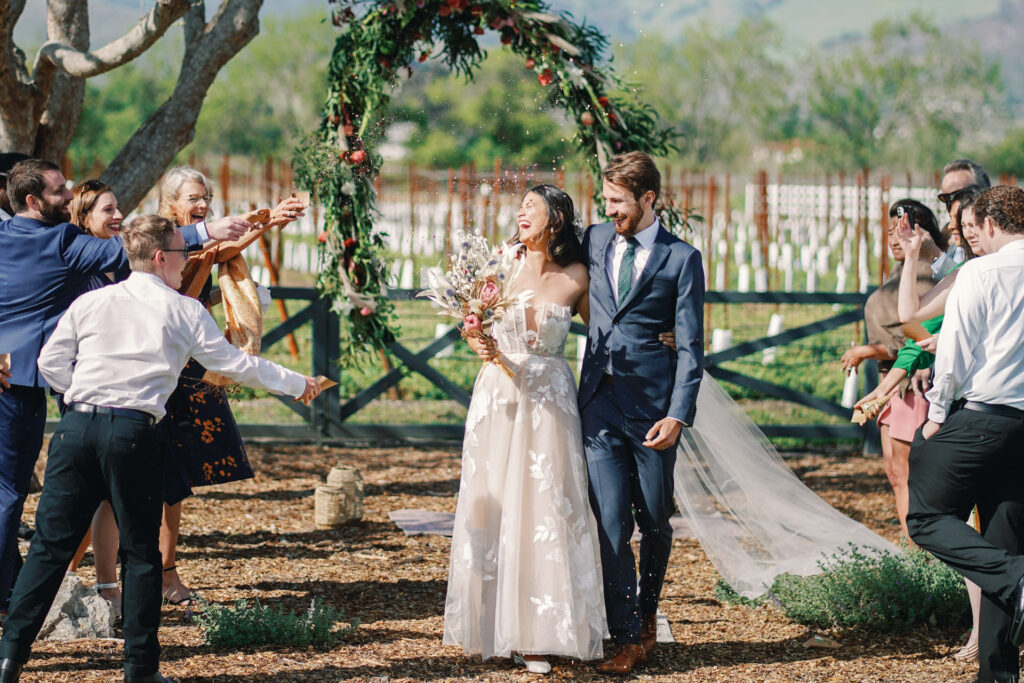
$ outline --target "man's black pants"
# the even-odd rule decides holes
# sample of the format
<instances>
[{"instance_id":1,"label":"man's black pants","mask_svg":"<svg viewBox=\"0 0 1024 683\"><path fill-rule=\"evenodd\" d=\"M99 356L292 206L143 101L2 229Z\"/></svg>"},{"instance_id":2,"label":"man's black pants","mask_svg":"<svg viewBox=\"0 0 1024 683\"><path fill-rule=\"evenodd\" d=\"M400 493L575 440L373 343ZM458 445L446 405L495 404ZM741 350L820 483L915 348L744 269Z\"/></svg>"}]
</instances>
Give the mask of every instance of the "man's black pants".
<instances>
[{"instance_id":1,"label":"man's black pants","mask_svg":"<svg viewBox=\"0 0 1024 683\"><path fill-rule=\"evenodd\" d=\"M125 673L137 676L157 672L159 656L158 631L161 601L161 562L158 539L162 510L162 457L154 426L140 417L68 411L51 439L43 489L36 515L36 528L24 566L16 582L0 648L0 657L26 662L33 642L58 591L70 561L82 539L101 500L109 499L119 528L123 583L123 630L125 638Z\"/></svg>"},{"instance_id":2,"label":"man's black pants","mask_svg":"<svg viewBox=\"0 0 1024 683\"><path fill-rule=\"evenodd\" d=\"M1018 582L1024 575L1024 423L1021 418L962 409L952 413L936 434L925 441L919 430L912 444L909 461L909 485L910 501L907 522L911 537L920 546L978 585L983 591L979 632L980 681L1016 681L1019 669L1018 651L1009 641L1009 627L1013 611L1009 601ZM982 535L964 523L975 503L979 507Z\"/></svg>"}]
</instances>

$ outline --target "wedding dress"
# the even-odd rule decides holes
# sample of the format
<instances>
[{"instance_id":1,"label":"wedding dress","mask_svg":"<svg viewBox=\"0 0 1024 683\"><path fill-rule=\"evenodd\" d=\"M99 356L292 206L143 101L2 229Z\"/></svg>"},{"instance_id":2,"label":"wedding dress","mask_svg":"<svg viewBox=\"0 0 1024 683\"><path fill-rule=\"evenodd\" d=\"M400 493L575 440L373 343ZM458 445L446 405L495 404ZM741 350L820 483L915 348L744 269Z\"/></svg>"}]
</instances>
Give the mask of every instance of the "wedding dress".
<instances>
[{"instance_id":1,"label":"wedding dress","mask_svg":"<svg viewBox=\"0 0 1024 683\"><path fill-rule=\"evenodd\" d=\"M606 624L596 523L588 503L587 479L574 377L563 355L571 318L571 308L548 303L533 308L521 303L509 309L491 331L504 360L516 373L512 379L493 363L484 366L477 378L466 420L461 479L452 540L443 642L487 657L508 656L513 652L593 659L601 657ZM536 329L528 327L529 311L535 312Z\"/></svg>"},{"instance_id":2,"label":"wedding dress","mask_svg":"<svg viewBox=\"0 0 1024 683\"><path fill-rule=\"evenodd\" d=\"M739 594L750 599L764 594L778 575L785 573L808 575L822 572L819 563L828 565L833 555L855 544L866 554L881 552L900 553L897 547L832 507L801 482L758 429L713 378L705 373L699 390L694 428L682 430L674 473L674 492L677 506L712 563L727 582Z\"/></svg>"}]
</instances>

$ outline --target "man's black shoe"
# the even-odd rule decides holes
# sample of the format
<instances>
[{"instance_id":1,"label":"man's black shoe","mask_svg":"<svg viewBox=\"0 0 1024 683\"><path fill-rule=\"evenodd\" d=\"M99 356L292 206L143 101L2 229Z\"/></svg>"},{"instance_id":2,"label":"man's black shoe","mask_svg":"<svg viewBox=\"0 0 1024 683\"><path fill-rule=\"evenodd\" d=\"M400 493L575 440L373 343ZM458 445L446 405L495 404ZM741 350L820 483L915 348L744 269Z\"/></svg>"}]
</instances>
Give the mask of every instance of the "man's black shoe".
<instances>
[{"instance_id":1,"label":"man's black shoe","mask_svg":"<svg viewBox=\"0 0 1024 683\"><path fill-rule=\"evenodd\" d=\"M18 683L23 665L9 658L0 659L0 683Z\"/></svg>"},{"instance_id":2,"label":"man's black shoe","mask_svg":"<svg viewBox=\"0 0 1024 683\"><path fill-rule=\"evenodd\" d=\"M18 535L17 533L18 539L27 540L31 540L34 534L34 529L27 524L22 521L19 525Z\"/></svg>"},{"instance_id":3,"label":"man's black shoe","mask_svg":"<svg viewBox=\"0 0 1024 683\"><path fill-rule=\"evenodd\" d=\"M1016 587L1010 598L1010 606L1013 610L1009 633L1011 641L1014 647L1020 647L1024 640L1024 576L1018 582Z\"/></svg>"},{"instance_id":4,"label":"man's black shoe","mask_svg":"<svg viewBox=\"0 0 1024 683\"><path fill-rule=\"evenodd\" d=\"M126 674L124 678L124 683L175 683L172 679L165 677L158 672L140 676ZM4 682L0 679L0 683Z\"/></svg>"}]
</instances>

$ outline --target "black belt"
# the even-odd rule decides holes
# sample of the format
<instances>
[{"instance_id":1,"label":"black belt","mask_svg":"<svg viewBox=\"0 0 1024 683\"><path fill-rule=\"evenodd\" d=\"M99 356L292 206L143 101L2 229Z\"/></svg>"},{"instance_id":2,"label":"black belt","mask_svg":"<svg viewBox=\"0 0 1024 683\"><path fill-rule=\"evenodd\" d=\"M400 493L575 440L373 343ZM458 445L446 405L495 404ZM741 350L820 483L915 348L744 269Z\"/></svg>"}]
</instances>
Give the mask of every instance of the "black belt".
<instances>
[{"instance_id":1,"label":"black belt","mask_svg":"<svg viewBox=\"0 0 1024 683\"><path fill-rule=\"evenodd\" d=\"M973 401L962 401L961 407L968 410L1024 420L1024 410L1019 409L1004 405L996 404L991 404Z\"/></svg>"},{"instance_id":2,"label":"black belt","mask_svg":"<svg viewBox=\"0 0 1024 683\"><path fill-rule=\"evenodd\" d=\"M67 405L67 409L72 411L91 414L107 414L142 421L149 425L153 425L156 421L155 416L140 410L101 406L85 403L71 403Z\"/></svg>"}]
</instances>

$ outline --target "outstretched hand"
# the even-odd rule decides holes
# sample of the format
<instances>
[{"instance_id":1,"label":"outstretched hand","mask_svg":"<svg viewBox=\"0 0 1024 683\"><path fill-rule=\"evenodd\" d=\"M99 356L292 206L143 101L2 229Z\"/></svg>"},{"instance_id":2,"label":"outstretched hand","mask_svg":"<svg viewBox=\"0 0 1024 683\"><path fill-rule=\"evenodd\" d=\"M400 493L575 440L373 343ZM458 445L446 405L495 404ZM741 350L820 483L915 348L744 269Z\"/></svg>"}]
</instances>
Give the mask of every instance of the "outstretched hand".
<instances>
[{"instance_id":1,"label":"outstretched hand","mask_svg":"<svg viewBox=\"0 0 1024 683\"><path fill-rule=\"evenodd\" d=\"M644 446L657 450L663 450L674 445L679 437L682 427L682 423L674 418L666 417L655 423L646 435L646 439L643 443Z\"/></svg>"},{"instance_id":2,"label":"outstretched hand","mask_svg":"<svg viewBox=\"0 0 1024 683\"><path fill-rule=\"evenodd\" d=\"M227 216L206 223L206 228L210 238L221 241L231 241L239 239L247 232L253 228L253 224L245 220L238 216Z\"/></svg>"},{"instance_id":3,"label":"outstretched hand","mask_svg":"<svg viewBox=\"0 0 1024 683\"><path fill-rule=\"evenodd\" d=\"M315 378L307 376L305 378L306 385L304 392L297 398L305 404L307 404L318 396L321 392L319 384Z\"/></svg>"},{"instance_id":4,"label":"outstretched hand","mask_svg":"<svg viewBox=\"0 0 1024 683\"><path fill-rule=\"evenodd\" d=\"M295 220L304 215L304 210L306 206L301 199L291 197L283 200L271 211L271 221L283 224Z\"/></svg>"}]
</instances>

